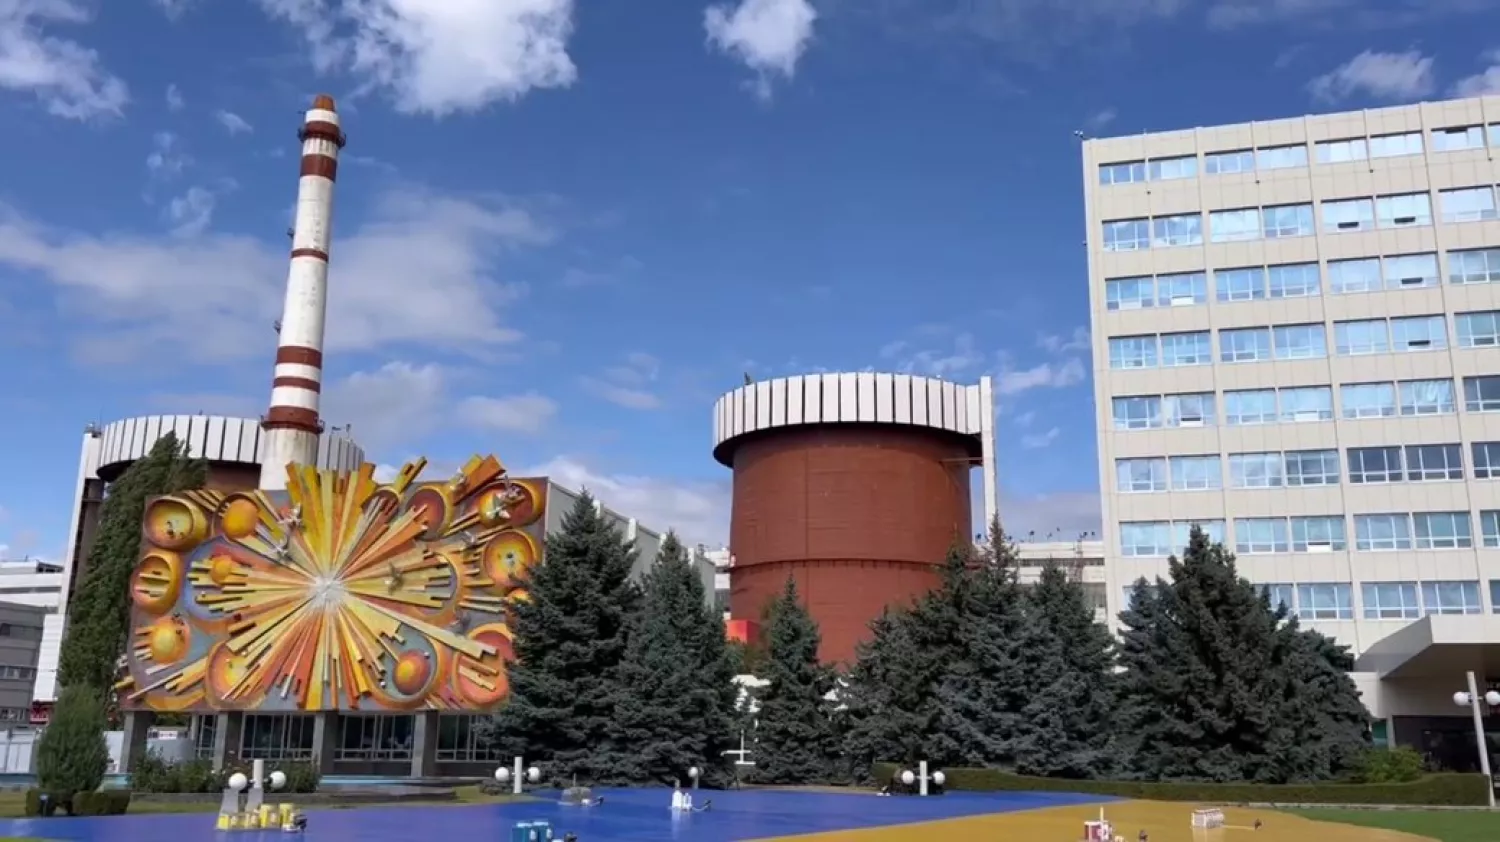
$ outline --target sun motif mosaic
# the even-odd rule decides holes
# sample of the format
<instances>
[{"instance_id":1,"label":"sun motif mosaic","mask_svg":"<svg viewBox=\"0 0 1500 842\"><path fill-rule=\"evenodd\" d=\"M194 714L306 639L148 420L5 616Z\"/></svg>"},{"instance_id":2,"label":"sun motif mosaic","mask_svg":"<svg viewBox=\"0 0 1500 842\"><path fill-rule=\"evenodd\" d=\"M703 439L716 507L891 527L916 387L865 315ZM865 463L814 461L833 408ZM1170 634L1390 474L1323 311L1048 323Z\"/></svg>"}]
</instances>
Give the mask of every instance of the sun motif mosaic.
<instances>
[{"instance_id":1,"label":"sun motif mosaic","mask_svg":"<svg viewBox=\"0 0 1500 842\"><path fill-rule=\"evenodd\" d=\"M525 571L541 557L546 480L510 478L495 457L474 458L447 482L417 483L426 460L409 463L389 485L375 482L373 464L350 474L292 465L286 493L193 491L151 500L144 516L142 553L131 578L131 645L127 653L128 677L118 685L125 706L159 711L258 710L262 711L480 709L496 706L508 692L505 666L512 654L506 606L527 596L520 586Z\"/></svg>"}]
</instances>

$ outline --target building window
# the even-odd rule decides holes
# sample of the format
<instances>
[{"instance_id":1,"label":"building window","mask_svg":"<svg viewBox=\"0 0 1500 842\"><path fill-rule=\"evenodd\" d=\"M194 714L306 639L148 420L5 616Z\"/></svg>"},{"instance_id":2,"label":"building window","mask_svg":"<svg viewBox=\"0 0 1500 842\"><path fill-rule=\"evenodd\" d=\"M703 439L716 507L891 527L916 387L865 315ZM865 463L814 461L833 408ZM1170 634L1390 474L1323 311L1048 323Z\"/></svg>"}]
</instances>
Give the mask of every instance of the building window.
<instances>
[{"instance_id":1,"label":"building window","mask_svg":"<svg viewBox=\"0 0 1500 842\"><path fill-rule=\"evenodd\" d=\"M1312 204L1291 205L1266 207L1262 210L1263 228L1263 236L1267 239L1275 239L1310 236L1316 232Z\"/></svg>"},{"instance_id":2,"label":"building window","mask_svg":"<svg viewBox=\"0 0 1500 842\"><path fill-rule=\"evenodd\" d=\"M1315 387L1304 387L1286 388L1279 390L1280 418L1281 422L1302 422L1328 420L1333 419L1333 402L1331 386L1317 386Z\"/></svg>"},{"instance_id":3,"label":"building window","mask_svg":"<svg viewBox=\"0 0 1500 842\"><path fill-rule=\"evenodd\" d=\"M1462 451L1460 444L1434 444L1430 445L1409 445L1405 447L1406 479L1413 482L1430 481L1459 480L1463 479Z\"/></svg>"},{"instance_id":4,"label":"building window","mask_svg":"<svg viewBox=\"0 0 1500 842\"><path fill-rule=\"evenodd\" d=\"M1475 479L1500 479L1500 442L1472 442L1471 449L1474 475Z\"/></svg>"},{"instance_id":5,"label":"building window","mask_svg":"<svg viewBox=\"0 0 1500 842\"><path fill-rule=\"evenodd\" d=\"M1369 319L1335 323L1335 351L1338 356L1350 356L1383 353L1388 353L1390 349L1389 331L1387 323L1384 319Z\"/></svg>"},{"instance_id":6,"label":"building window","mask_svg":"<svg viewBox=\"0 0 1500 842\"><path fill-rule=\"evenodd\" d=\"M1420 616L1421 608L1418 597L1417 582L1382 582L1362 584L1361 591L1364 618L1376 620L1383 619L1415 619Z\"/></svg>"},{"instance_id":7,"label":"building window","mask_svg":"<svg viewBox=\"0 0 1500 842\"><path fill-rule=\"evenodd\" d=\"M1246 489L1269 488L1279 488L1285 486L1285 463L1282 454L1277 452L1230 454L1229 461L1232 487Z\"/></svg>"},{"instance_id":8,"label":"building window","mask_svg":"<svg viewBox=\"0 0 1500 842\"><path fill-rule=\"evenodd\" d=\"M1110 360L1111 368L1117 370L1154 368L1158 365L1157 352L1157 338L1153 335L1148 336L1133 336L1110 338Z\"/></svg>"},{"instance_id":9,"label":"building window","mask_svg":"<svg viewBox=\"0 0 1500 842\"><path fill-rule=\"evenodd\" d=\"M1131 220L1108 221L1103 223L1103 250L1117 252L1143 250L1149 248L1151 239L1150 221L1146 219L1129 219Z\"/></svg>"},{"instance_id":10,"label":"building window","mask_svg":"<svg viewBox=\"0 0 1500 842\"><path fill-rule=\"evenodd\" d=\"M1103 164L1099 166L1100 184L1105 185L1133 183L1142 183L1146 181L1146 165L1144 161L1134 161L1121 163Z\"/></svg>"},{"instance_id":11,"label":"building window","mask_svg":"<svg viewBox=\"0 0 1500 842\"><path fill-rule=\"evenodd\" d=\"M478 726L488 719L488 715L450 714L440 714L438 722L438 732L435 758L437 762L493 763L505 760L502 749L487 738L488 730Z\"/></svg>"},{"instance_id":12,"label":"building window","mask_svg":"<svg viewBox=\"0 0 1500 842\"><path fill-rule=\"evenodd\" d=\"M1162 426L1161 405L1161 398L1154 396L1118 397L1112 399L1112 412L1115 430L1125 430L1154 429Z\"/></svg>"},{"instance_id":13,"label":"building window","mask_svg":"<svg viewBox=\"0 0 1500 842\"><path fill-rule=\"evenodd\" d=\"M1295 586L1287 583L1262 584L1260 588L1272 610L1276 610L1280 606L1284 606L1290 614L1295 612Z\"/></svg>"},{"instance_id":14,"label":"building window","mask_svg":"<svg viewBox=\"0 0 1500 842\"><path fill-rule=\"evenodd\" d=\"M1453 381L1448 379L1438 380L1418 380L1402 381L1397 384L1399 389L1400 414L1405 416L1420 415L1436 415L1453 414L1456 410Z\"/></svg>"},{"instance_id":15,"label":"building window","mask_svg":"<svg viewBox=\"0 0 1500 842\"><path fill-rule=\"evenodd\" d=\"M1165 457L1116 459L1117 488L1118 493L1145 493L1166 491L1168 487L1168 478L1167 461Z\"/></svg>"},{"instance_id":16,"label":"building window","mask_svg":"<svg viewBox=\"0 0 1500 842\"><path fill-rule=\"evenodd\" d=\"M1175 550L1171 547L1172 530L1170 522L1122 522L1120 526L1121 554L1126 557L1162 557L1171 555Z\"/></svg>"},{"instance_id":17,"label":"building window","mask_svg":"<svg viewBox=\"0 0 1500 842\"><path fill-rule=\"evenodd\" d=\"M1205 273L1200 272L1157 276L1158 305L1164 307L1172 307L1202 304L1207 301L1207 282Z\"/></svg>"},{"instance_id":18,"label":"building window","mask_svg":"<svg viewBox=\"0 0 1500 842\"><path fill-rule=\"evenodd\" d=\"M1269 297L1273 299L1311 297L1320 295L1320 277L1319 268L1316 263L1306 263L1275 266L1268 267L1267 273Z\"/></svg>"},{"instance_id":19,"label":"building window","mask_svg":"<svg viewBox=\"0 0 1500 842\"><path fill-rule=\"evenodd\" d=\"M1216 211L1210 212L1210 238L1212 242L1230 242L1255 240L1261 238L1261 217L1259 208Z\"/></svg>"},{"instance_id":20,"label":"building window","mask_svg":"<svg viewBox=\"0 0 1500 842\"><path fill-rule=\"evenodd\" d=\"M1272 358L1271 333L1269 328L1245 328L1220 331L1220 361L1226 363L1269 360Z\"/></svg>"},{"instance_id":21,"label":"building window","mask_svg":"<svg viewBox=\"0 0 1500 842\"><path fill-rule=\"evenodd\" d=\"M312 759L313 753L315 714L245 714L242 724L240 754L241 758L247 760L259 759L279 761Z\"/></svg>"},{"instance_id":22,"label":"building window","mask_svg":"<svg viewBox=\"0 0 1500 842\"><path fill-rule=\"evenodd\" d=\"M1302 486L1338 485L1340 478L1340 463L1338 451L1334 449L1319 450L1287 451L1284 456L1285 484L1290 487Z\"/></svg>"},{"instance_id":23,"label":"building window","mask_svg":"<svg viewBox=\"0 0 1500 842\"><path fill-rule=\"evenodd\" d=\"M1283 360L1325 358L1327 354L1325 326L1321 323L1277 326L1273 328L1273 348L1275 358Z\"/></svg>"},{"instance_id":24,"label":"building window","mask_svg":"<svg viewBox=\"0 0 1500 842\"><path fill-rule=\"evenodd\" d=\"M1301 620L1340 620L1353 619L1352 586L1347 583L1311 583L1296 585L1297 615Z\"/></svg>"},{"instance_id":25,"label":"building window","mask_svg":"<svg viewBox=\"0 0 1500 842\"><path fill-rule=\"evenodd\" d=\"M1423 136L1420 131L1406 133L1372 136L1369 140L1368 150L1370 159L1424 154Z\"/></svg>"},{"instance_id":26,"label":"building window","mask_svg":"<svg viewBox=\"0 0 1500 842\"><path fill-rule=\"evenodd\" d=\"M1225 522L1221 520L1210 520L1206 521L1177 521L1172 523L1171 543L1174 553L1188 546L1192 528L1196 526L1203 531L1207 540L1212 544L1223 544L1225 540Z\"/></svg>"},{"instance_id":27,"label":"building window","mask_svg":"<svg viewBox=\"0 0 1500 842\"><path fill-rule=\"evenodd\" d=\"M1500 312L1492 311L1459 313L1454 316L1459 347L1467 348L1480 347L1493 347L1500 343Z\"/></svg>"},{"instance_id":28,"label":"building window","mask_svg":"<svg viewBox=\"0 0 1500 842\"><path fill-rule=\"evenodd\" d=\"M1483 126L1469 126L1433 130L1432 135L1432 146L1434 152L1444 152L1483 148L1485 144Z\"/></svg>"},{"instance_id":29,"label":"building window","mask_svg":"<svg viewBox=\"0 0 1500 842\"><path fill-rule=\"evenodd\" d=\"M1489 147L1500 147L1500 123L1492 123L1487 126L1487 134Z\"/></svg>"},{"instance_id":30,"label":"building window","mask_svg":"<svg viewBox=\"0 0 1500 842\"><path fill-rule=\"evenodd\" d=\"M1448 276L1450 284L1471 284L1500 282L1500 248L1483 249L1448 252Z\"/></svg>"},{"instance_id":31,"label":"building window","mask_svg":"<svg viewBox=\"0 0 1500 842\"><path fill-rule=\"evenodd\" d=\"M1181 156L1161 159L1153 159L1148 161L1148 180L1153 181L1177 180L1197 177L1197 156Z\"/></svg>"},{"instance_id":32,"label":"building window","mask_svg":"<svg viewBox=\"0 0 1500 842\"><path fill-rule=\"evenodd\" d=\"M1482 603L1478 581L1438 581L1436 582L1423 582L1421 586L1424 613L1446 615L1473 615L1482 613Z\"/></svg>"},{"instance_id":33,"label":"building window","mask_svg":"<svg viewBox=\"0 0 1500 842\"><path fill-rule=\"evenodd\" d=\"M397 715L385 714L363 714L341 713L338 718L340 734L335 756L335 761L356 761L363 762L386 761L411 761L412 751L413 717L408 714Z\"/></svg>"},{"instance_id":34,"label":"building window","mask_svg":"<svg viewBox=\"0 0 1500 842\"><path fill-rule=\"evenodd\" d=\"M1163 403L1166 425L1171 428L1213 426L1215 422L1215 401L1213 392L1206 393L1189 393L1164 396Z\"/></svg>"},{"instance_id":35,"label":"building window","mask_svg":"<svg viewBox=\"0 0 1500 842\"><path fill-rule=\"evenodd\" d=\"M1497 218L1497 209L1494 189L1488 186L1441 190L1439 196L1442 221L1446 223L1456 223L1493 220Z\"/></svg>"},{"instance_id":36,"label":"building window","mask_svg":"<svg viewBox=\"0 0 1500 842\"><path fill-rule=\"evenodd\" d=\"M1396 228L1432 224L1431 194L1425 192L1382 197L1376 200L1378 223L1380 228Z\"/></svg>"},{"instance_id":37,"label":"building window","mask_svg":"<svg viewBox=\"0 0 1500 842\"><path fill-rule=\"evenodd\" d=\"M1223 174L1249 173L1254 171L1256 166L1255 153L1249 149L1217 153L1212 153L1205 155L1205 173L1210 175Z\"/></svg>"},{"instance_id":38,"label":"building window","mask_svg":"<svg viewBox=\"0 0 1500 842\"><path fill-rule=\"evenodd\" d=\"M192 717L195 727L193 731L193 759L213 759L217 732L218 718L217 714L205 714Z\"/></svg>"},{"instance_id":39,"label":"building window","mask_svg":"<svg viewBox=\"0 0 1500 842\"><path fill-rule=\"evenodd\" d=\"M1349 448L1347 454L1349 482L1353 484L1374 484L1400 482L1403 478L1401 455L1401 448L1397 446L1378 446Z\"/></svg>"},{"instance_id":40,"label":"building window","mask_svg":"<svg viewBox=\"0 0 1500 842\"><path fill-rule=\"evenodd\" d=\"M1172 457L1170 461L1171 487L1173 491L1216 490L1222 488L1221 461L1218 455Z\"/></svg>"},{"instance_id":41,"label":"building window","mask_svg":"<svg viewBox=\"0 0 1500 842\"><path fill-rule=\"evenodd\" d=\"M1369 258L1328 261L1329 286L1332 294L1348 294L1377 291L1383 288L1382 270L1379 259Z\"/></svg>"},{"instance_id":42,"label":"building window","mask_svg":"<svg viewBox=\"0 0 1500 842\"><path fill-rule=\"evenodd\" d=\"M1286 520L1282 518L1244 518L1235 520L1236 553L1244 555L1279 553L1288 552L1290 545Z\"/></svg>"},{"instance_id":43,"label":"building window","mask_svg":"<svg viewBox=\"0 0 1500 842\"><path fill-rule=\"evenodd\" d=\"M1211 337L1208 331L1166 334L1160 336L1161 355L1162 367L1174 367L1208 365L1212 364L1213 358Z\"/></svg>"},{"instance_id":44,"label":"building window","mask_svg":"<svg viewBox=\"0 0 1500 842\"><path fill-rule=\"evenodd\" d=\"M1258 170L1274 170L1307 166L1308 162L1307 148L1304 144L1261 148L1256 151L1256 165Z\"/></svg>"},{"instance_id":45,"label":"building window","mask_svg":"<svg viewBox=\"0 0 1500 842\"><path fill-rule=\"evenodd\" d=\"M1470 516L1468 512L1431 512L1429 513L1414 513L1412 517L1415 536L1415 548L1421 550L1448 549L1467 549L1473 547Z\"/></svg>"},{"instance_id":46,"label":"building window","mask_svg":"<svg viewBox=\"0 0 1500 842\"><path fill-rule=\"evenodd\" d=\"M1226 424L1230 426L1242 426L1266 423L1274 423L1278 417L1276 392L1270 389L1260 390L1228 391L1224 392Z\"/></svg>"},{"instance_id":47,"label":"building window","mask_svg":"<svg viewBox=\"0 0 1500 842\"><path fill-rule=\"evenodd\" d=\"M1440 275L1436 253L1429 253L1388 257L1383 262L1383 276L1385 289L1409 289L1436 286L1440 284Z\"/></svg>"},{"instance_id":48,"label":"building window","mask_svg":"<svg viewBox=\"0 0 1500 842\"><path fill-rule=\"evenodd\" d=\"M1152 222L1153 228L1153 247L1171 247L1197 245L1202 243L1202 214L1195 213L1153 218Z\"/></svg>"},{"instance_id":49,"label":"building window","mask_svg":"<svg viewBox=\"0 0 1500 842\"><path fill-rule=\"evenodd\" d=\"M1446 320L1442 315L1391 318L1390 323L1391 349L1398 352L1425 351L1447 349Z\"/></svg>"},{"instance_id":50,"label":"building window","mask_svg":"<svg viewBox=\"0 0 1500 842\"><path fill-rule=\"evenodd\" d=\"M1480 512L1480 519L1482 546L1486 548L1500 548L1500 510L1486 510Z\"/></svg>"},{"instance_id":51,"label":"building window","mask_svg":"<svg viewBox=\"0 0 1500 842\"><path fill-rule=\"evenodd\" d=\"M1375 226L1375 215L1374 202L1370 199L1365 198L1322 202L1323 229L1327 233L1341 233L1364 230L1372 230Z\"/></svg>"},{"instance_id":52,"label":"building window","mask_svg":"<svg viewBox=\"0 0 1500 842\"><path fill-rule=\"evenodd\" d=\"M1363 138L1323 141L1316 143L1316 155L1318 163L1326 164L1363 161L1368 158L1367 141Z\"/></svg>"},{"instance_id":53,"label":"building window","mask_svg":"<svg viewBox=\"0 0 1500 842\"><path fill-rule=\"evenodd\" d=\"M1412 548L1410 521L1406 514L1370 514L1354 516L1356 539L1356 551L1383 551L1408 550Z\"/></svg>"},{"instance_id":54,"label":"building window","mask_svg":"<svg viewBox=\"0 0 1500 842\"><path fill-rule=\"evenodd\" d=\"M1149 277L1135 278L1109 279L1105 282L1107 310L1112 311L1151 308L1155 303L1155 288L1154 279Z\"/></svg>"},{"instance_id":55,"label":"building window","mask_svg":"<svg viewBox=\"0 0 1500 842\"><path fill-rule=\"evenodd\" d=\"M1470 412L1495 412L1500 411L1500 376L1494 375L1464 377L1465 409Z\"/></svg>"},{"instance_id":56,"label":"building window","mask_svg":"<svg viewBox=\"0 0 1500 842\"><path fill-rule=\"evenodd\" d=\"M1313 516L1290 518L1291 543L1293 552L1321 552L1342 551L1346 549L1346 534L1345 521L1342 516Z\"/></svg>"},{"instance_id":57,"label":"building window","mask_svg":"<svg viewBox=\"0 0 1500 842\"><path fill-rule=\"evenodd\" d=\"M1266 281L1264 269L1257 267L1217 270L1213 273L1217 300L1223 302L1258 300L1266 298Z\"/></svg>"}]
</instances>

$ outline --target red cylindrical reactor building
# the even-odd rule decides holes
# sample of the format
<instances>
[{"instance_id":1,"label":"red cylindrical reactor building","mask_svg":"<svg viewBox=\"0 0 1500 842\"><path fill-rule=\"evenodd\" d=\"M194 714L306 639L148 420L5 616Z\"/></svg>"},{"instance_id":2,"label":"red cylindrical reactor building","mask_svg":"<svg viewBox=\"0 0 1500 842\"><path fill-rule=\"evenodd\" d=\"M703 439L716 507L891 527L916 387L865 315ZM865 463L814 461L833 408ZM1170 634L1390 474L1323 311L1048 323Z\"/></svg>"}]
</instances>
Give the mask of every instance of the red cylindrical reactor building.
<instances>
[{"instance_id":1,"label":"red cylindrical reactor building","mask_svg":"<svg viewBox=\"0 0 1500 842\"><path fill-rule=\"evenodd\" d=\"M768 603L782 593L790 576L822 633L820 656L825 663L851 663L871 621L888 605L906 603L937 585L940 565L954 541L972 538L970 470L981 462L984 418L992 416L986 388L909 375L862 373L799 376L748 384L721 397L715 406L715 459L734 470L731 532L730 609L733 619L760 623Z\"/></svg>"}]
</instances>

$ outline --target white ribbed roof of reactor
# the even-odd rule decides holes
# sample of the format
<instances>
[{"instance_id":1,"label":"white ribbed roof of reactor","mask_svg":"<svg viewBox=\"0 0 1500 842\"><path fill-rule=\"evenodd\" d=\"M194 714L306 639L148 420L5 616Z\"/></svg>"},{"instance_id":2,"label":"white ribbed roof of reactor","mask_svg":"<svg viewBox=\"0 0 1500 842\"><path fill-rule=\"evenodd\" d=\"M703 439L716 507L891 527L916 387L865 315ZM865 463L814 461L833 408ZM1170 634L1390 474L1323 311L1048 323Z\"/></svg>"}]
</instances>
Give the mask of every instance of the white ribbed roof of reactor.
<instances>
[{"instance_id":1,"label":"white ribbed roof of reactor","mask_svg":"<svg viewBox=\"0 0 1500 842\"><path fill-rule=\"evenodd\" d=\"M190 456L216 462L259 465L264 454L266 438L259 419L201 415L154 415L123 419L110 423L99 430L99 453L96 465L107 472L110 467L132 462L145 456L162 436L172 432L187 445ZM319 437L317 464L323 468L354 469L364 462L364 451L351 439L344 435L324 435Z\"/></svg>"}]
</instances>

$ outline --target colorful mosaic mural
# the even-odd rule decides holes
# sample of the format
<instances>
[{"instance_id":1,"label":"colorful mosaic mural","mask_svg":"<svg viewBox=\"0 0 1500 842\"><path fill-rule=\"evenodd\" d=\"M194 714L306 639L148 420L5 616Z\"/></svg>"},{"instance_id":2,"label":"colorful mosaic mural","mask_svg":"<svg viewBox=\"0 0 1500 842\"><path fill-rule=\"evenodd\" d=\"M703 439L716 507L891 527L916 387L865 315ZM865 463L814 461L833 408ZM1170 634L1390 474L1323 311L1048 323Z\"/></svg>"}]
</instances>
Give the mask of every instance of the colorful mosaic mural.
<instances>
[{"instance_id":1,"label":"colorful mosaic mural","mask_svg":"<svg viewBox=\"0 0 1500 842\"><path fill-rule=\"evenodd\" d=\"M120 685L123 706L161 711L256 710L268 711L460 709L491 709L508 693L505 665L511 656L507 604L527 598L518 577L541 556L546 498L546 480L510 479L495 457L475 458L447 482L418 483L425 459L409 464L386 486L375 481L373 464L348 474L292 465L286 492L191 492L154 499L145 510L143 550L132 577L131 645L127 654L128 676Z\"/></svg>"}]
</instances>

